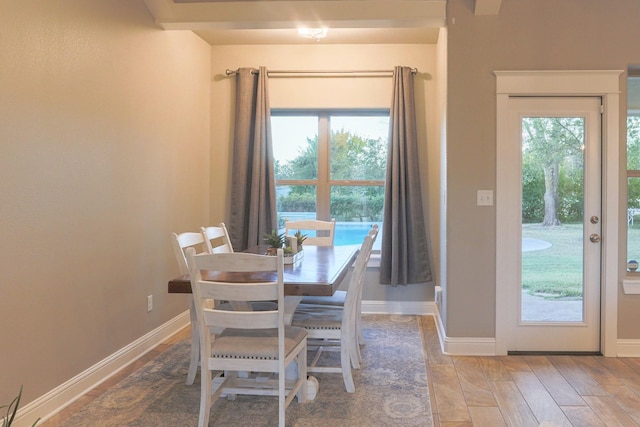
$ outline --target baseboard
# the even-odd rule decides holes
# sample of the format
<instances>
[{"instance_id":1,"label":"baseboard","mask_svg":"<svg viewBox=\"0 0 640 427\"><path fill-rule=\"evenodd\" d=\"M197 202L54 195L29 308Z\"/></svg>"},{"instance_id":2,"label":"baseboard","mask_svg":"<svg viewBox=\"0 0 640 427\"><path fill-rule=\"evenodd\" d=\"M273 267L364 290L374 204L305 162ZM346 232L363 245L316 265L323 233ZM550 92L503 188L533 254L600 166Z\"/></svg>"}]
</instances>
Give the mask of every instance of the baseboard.
<instances>
[{"instance_id":1,"label":"baseboard","mask_svg":"<svg viewBox=\"0 0 640 427\"><path fill-rule=\"evenodd\" d=\"M366 301L362 300L362 313L381 314L417 315L433 315L436 310L435 302L431 301Z\"/></svg>"},{"instance_id":2,"label":"baseboard","mask_svg":"<svg viewBox=\"0 0 640 427\"><path fill-rule=\"evenodd\" d=\"M190 321L188 310L179 315L106 358L98 363L20 409L13 425L14 427L31 426L34 420L41 417L41 422L51 417L118 372L188 325Z\"/></svg>"},{"instance_id":3,"label":"baseboard","mask_svg":"<svg viewBox=\"0 0 640 427\"><path fill-rule=\"evenodd\" d=\"M617 357L640 357L640 339L617 339Z\"/></svg>"},{"instance_id":4,"label":"baseboard","mask_svg":"<svg viewBox=\"0 0 640 427\"><path fill-rule=\"evenodd\" d=\"M457 338L447 337L445 331L439 311L436 304L434 315L442 352L447 355L464 356L495 356L495 338L485 338L467 337Z\"/></svg>"},{"instance_id":5,"label":"baseboard","mask_svg":"<svg viewBox=\"0 0 640 427\"><path fill-rule=\"evenodd\" d=\"M437 305L436 306L434 315L442 352L448 355L465 356L495 356L495 338L453 338L447 337L444 328ZM617 357L640 357L640 339L617 339Z\"/></svg>"}]
</instances>

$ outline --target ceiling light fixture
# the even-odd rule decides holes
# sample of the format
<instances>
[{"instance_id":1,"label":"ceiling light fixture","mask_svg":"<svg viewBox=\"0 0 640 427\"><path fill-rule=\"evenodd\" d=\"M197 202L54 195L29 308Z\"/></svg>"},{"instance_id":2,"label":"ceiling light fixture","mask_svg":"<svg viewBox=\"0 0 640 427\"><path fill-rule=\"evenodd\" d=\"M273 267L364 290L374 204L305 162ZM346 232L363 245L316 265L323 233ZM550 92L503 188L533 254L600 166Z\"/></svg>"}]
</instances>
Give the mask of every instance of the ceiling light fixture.
<instances>
[{"instance_id":1,"label":"ceiling light fixture","mask_svg":"<svg viewBox=\"0 0 640 427\"><path fill-rule=\"evenodd\" d=\"M328 27L322 27L320 28L298 28L298 32L299 36L306 38L313 39L317 41L326 37L328 33Z\"/></svg>"}]
</instances>

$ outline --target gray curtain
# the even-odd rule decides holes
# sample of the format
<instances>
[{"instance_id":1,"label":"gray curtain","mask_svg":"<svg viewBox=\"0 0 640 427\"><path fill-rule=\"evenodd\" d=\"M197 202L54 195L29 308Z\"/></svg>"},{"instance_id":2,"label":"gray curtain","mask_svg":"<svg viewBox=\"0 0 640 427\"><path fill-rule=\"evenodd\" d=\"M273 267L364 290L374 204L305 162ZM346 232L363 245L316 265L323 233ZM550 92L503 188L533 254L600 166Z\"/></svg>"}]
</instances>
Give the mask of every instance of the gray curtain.
<instances>
[{"instance_id":1,"label":"gray curtain","mask_svg":"<svg viewBox=\"0 0 640 427\"><path fill-rule=\"evenodd\" d=\"M384 220L382 232L380 278L380 283L393 286L427 282L432 280L430 257L423 213L418 158L413 74L409 67L394 67L392 104L390 112L390 123L385 192Z\"/></svg>"},{"instance_id":2,"label":"gray curtain","mask_svg":"<svg viewBox=\"0 0 640 427\"><path fill-rule=\"evenodd\" d=\"M260 67L259 71L249 68L240 68L236 76L236 107L231 190L229 232L234 250L239 251L263 243L263 235L277 227L275 184L268 90L268 74L265 67Z\"/></svg>"}]
</instances>

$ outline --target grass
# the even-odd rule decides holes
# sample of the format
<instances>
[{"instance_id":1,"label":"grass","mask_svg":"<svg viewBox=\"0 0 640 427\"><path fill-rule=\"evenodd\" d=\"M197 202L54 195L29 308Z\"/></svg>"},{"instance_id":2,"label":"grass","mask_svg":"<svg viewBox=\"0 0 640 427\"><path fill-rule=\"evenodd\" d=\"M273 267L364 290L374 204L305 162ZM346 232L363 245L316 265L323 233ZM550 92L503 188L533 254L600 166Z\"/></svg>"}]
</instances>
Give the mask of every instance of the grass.
<instances>
[{"instance_id":1,"label":"grass","mask_svg":"<svg viewBox=\"0 0 640 427\"><path fill-rule=\"evenodd\" d=\"M582 224L566 224L556 227L543 227L538 224L522 224L522 237L544 240L551 243L551 247L547 249L522 253L522 277L523 287L528 293L541 295L549 299L572 298L581 298L583 293L582 284ZM627 247L628 259L634 259L640 262L640 218L636 217L634 225L628 227L628 243Z\"/></svg>"},{"instance_id":2,"label":"grass","mask_svg":"<svg viewBox=\"0 0 640 427\"><path fill-rule=\"evenodd\" d=\"M543 227L537 224L523 224L522 231L522 237L544 240L553 244L550 248L542 250L522 252L522 276L523 288L532 294L539 294L551 299L578 297L582 297L583 292L582 279L582 224L567 224L556 227Z\"/></svg>"}]
</instances>

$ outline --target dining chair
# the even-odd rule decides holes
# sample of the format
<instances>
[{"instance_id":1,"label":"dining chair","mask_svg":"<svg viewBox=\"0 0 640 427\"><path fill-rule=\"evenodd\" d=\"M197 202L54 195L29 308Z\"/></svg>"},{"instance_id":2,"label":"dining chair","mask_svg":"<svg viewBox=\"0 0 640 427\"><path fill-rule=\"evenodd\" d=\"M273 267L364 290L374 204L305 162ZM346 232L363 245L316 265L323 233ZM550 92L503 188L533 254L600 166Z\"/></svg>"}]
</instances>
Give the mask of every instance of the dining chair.
<instances>
[{"instance_id":1,"label":"dining chair","mask_svg":"<svg viewBox=\"0 0 640 427\"><path fill-rule=\"evenodd\" d=\"M279 249L276 256L270 256L241 253L195 254L195 249L188 249L187 254L192 290L196 308L202 361L199 427L208 425L211 405L222 395L234 396L238 394L263 395L278 395L279 426L285 427L285 409L297 394L299 404L306 400L307 385L307 331L303 328L284 325L284 265L283 250ZM206 302L212 300L263 301L278 301L276 310L262 311L220 310L217 306L209 307ZM294 360L297 364L297 378L293 381L285 378L285 370ZM214 280L203 279L203 271L214 272L218 275ZM213 387L212 376L213 371L225 374ZM259 279L241 280L251 273L258 273ZM237 372L249 372L248 377L239 376ZM218 334L210 332L216 329L223 331ZM273 373L268 378L263 373Z\"/></svg>"},{"instance_id":2,"label":"dining chair","mask_svg":"<svg viewBox=\"0 0 640 427\"><path fill-rule=\"evenodd\" d=\"M205 240L201 232L184 232L179 234L175 233L171 233L170 237L180 272L183 275L189 274L189 270L186 255L187 248L193 248L196 253L206 253L207 251ZM193 326L197 324L193 298L190 295L190 308L191 340L191 349L190 362L187 374L186 382L187 386L193 384L198 369L200 353L199 350L199 340L197 328Z\"/></svg>"},{"instance_id":3,"label":"dining chair","mask_svg":"<svg viewBox=\"0 0 640 427\"><path fill-rule=\"evenodd\" d=\"M311 304L337 306L344 306L347 294L346 290L336 290L332 296L306 296L301 299L301 304ZM358 306L356 309L356 329L358 340L358 352L357 363L352 367L358 369L360 364L361 358L359 347L365 344L361 316L362 291L364 287L363 284L358 300ZM367 234L372 237L372 246L375 242L379 231L379 226L375 223ZM368 263L372 251L370 251L367 258L366 263Z\"/></svg>"},{"instance_id":4,"label":"dining chair","mask_svg":"<svg viewBox=\"0 0 640 427\"><path fill-rule=\"evenodd\" d=\"M225 253L234 252L226 226L222 221L218 226L201 227L201 231L203 235L206 247L209 253Z\"/></svg>"},{"instance_id":5,"label":"dining chair","mask_svg":"<svg viewBox=\"0 0 640 427\"><path fill-rule=\"evenodd\" d=\"M206 227L202 227L200 232L196 232L170 233L171 241L181 274L185 275L189 273L186 255L186 250L192 246L198 253L226 252L227 248L229 252L233 252L230 241L226 244L224 243L213 248L210 240L208 240L208 236L212 236L212 240L218 239L214 233L209 231L206 233L202 231ZM190 294L190 311L191 337L191 348L190 363L187 375L186 384L191 386L195 379L200 362L199 341L197 327L197 323L194 304L192 296ZM259 311L266 310L271 310L276 306L276 302L259 301L251 303L239 301L226 301L219 305L220 309L247 309L248 306L253 310ZM207 227L209 228L222 229L226 234L226 228L222 222L220 227Z\"/></svg>"},{"instance_id":6,"label":"dining chair","mask_svg":"<svg viewBox=\"0 0 640 427\"><path fill-rule=\"evenodd\" d=\"M285 220L285 236L293 236L298 230L303 234L307 235L303 245L316 246L333 246L335 234L335 219L328 221L314 220L305 220L293 221Z\"/></svg>"},{"instance_id":7,"label":"dining chair","mask_svg":"<svg viewBox=\"0 0 640 427\"><path fill-rule=\"evenodd\" d=\"M299 304L292 318L292 325L305 328L308 333L308 346L316 350L314 358L310 361L307 372L325 372L342 373L346 391L350 393L356 392L351 369L353 364L359 366L358 357L359 348L356 327L358 301L364 279L364 274L373 243L372 236L366 235L355 262L349 285L346 292L346 299L343 306ZM340 350L340 366L318 366L323 350L332 351Z\"/></svg>"},{"instance_id":8,"label":"dining chair","mask_svg":"<svg viewBox=\"0 0 640 427\"><path fill-rule=\"evenodd\" d=\"M188 247L192 247L196 248L196 253L203 253L207 251L205 240L201 232L184 232L179 234L175 233L171 233L170 237L171 239L172 245L180 273L184 275L189 273L185 251Z\"/></svg>"}]
</instances>

